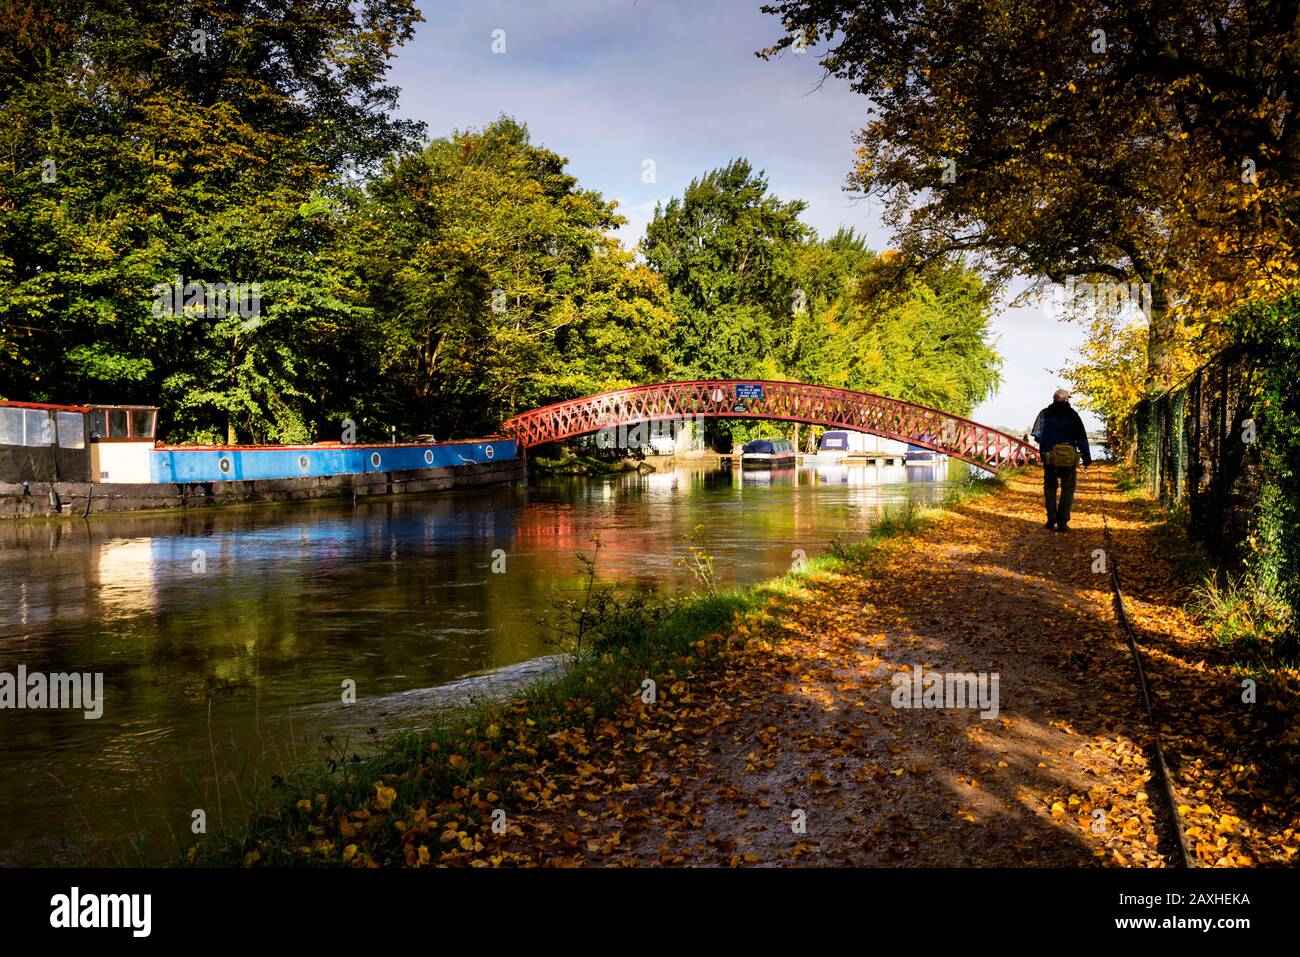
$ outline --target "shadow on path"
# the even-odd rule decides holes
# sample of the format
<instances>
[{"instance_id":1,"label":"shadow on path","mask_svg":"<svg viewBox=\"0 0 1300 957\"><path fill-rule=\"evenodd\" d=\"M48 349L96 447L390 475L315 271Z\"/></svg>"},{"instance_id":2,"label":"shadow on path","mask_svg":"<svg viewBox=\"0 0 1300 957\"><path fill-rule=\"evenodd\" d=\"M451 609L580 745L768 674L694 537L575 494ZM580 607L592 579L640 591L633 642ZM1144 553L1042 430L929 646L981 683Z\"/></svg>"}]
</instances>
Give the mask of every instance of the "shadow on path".
<instances>
[{"instance_id":1,"label":"shadow on path","mask_svg":"<svg viewBox=\"0 0 1300 957\"><path fill-rule=\"evenodd\" d=\"M1179 611L1171 574L1156 556L1139 504L1119 494L1112 468L1100 466L1081 473L1070 533L1043 529L1040 470L1027 469L998 493L959 505L918 536L892 544L852 574L811 577L803 593L773 600L762 617L741 626L752 638L718 676L692 688L690 705L660 715L656 730L605 769L600 793L571 794L518 820L517 850L558 832L567 851L543 862L557 864L956 866L1167 866L1174 861L1173 825L1152 772L1150 738L1131 658L1115 619L1106 562L1119 560L1131 614L1149 653L1147 669L1158 703L1179 695L1231 709L1234 684L1224 668L1206 670L1211 644ZM897 708L892 677L914 670L998 675L997 716L969 708ZM1201 802L1187 773L1207 757L1188 746L1181 718L1171 727L1170 762L1190 804ZM1208 863L1234 863L1235 834L1232 827L1191 835ZM1245 819L1259 809L1243 805L1215 810ZM1114 554L1105 554L1103 508L1109 520Z\"/></svg>"}]
</instances>

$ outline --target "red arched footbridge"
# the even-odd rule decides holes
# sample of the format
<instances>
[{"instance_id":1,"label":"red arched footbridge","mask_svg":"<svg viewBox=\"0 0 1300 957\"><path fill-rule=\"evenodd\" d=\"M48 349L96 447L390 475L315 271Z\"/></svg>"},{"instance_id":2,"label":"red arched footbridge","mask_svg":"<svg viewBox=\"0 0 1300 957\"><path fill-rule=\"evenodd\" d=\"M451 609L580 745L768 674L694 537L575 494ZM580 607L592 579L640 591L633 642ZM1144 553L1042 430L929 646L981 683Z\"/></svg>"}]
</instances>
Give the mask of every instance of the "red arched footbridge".
<instances>
[{"instance_id":1,"label":"red arched footbridge","mask_svg":"<svg viewBox=\"0 0 1300 957\"><path fill-rule=\"evenodd\" d=\"M501 431L517 439L525 448L631 424L697 417L779 420L865 432L949 454L988 471L1038 461L1037 448L988 426L931 408L864 392L794 382L753 380L694 380L633 387L547 405L505 420Z\"/></svg>"}]
</instances>

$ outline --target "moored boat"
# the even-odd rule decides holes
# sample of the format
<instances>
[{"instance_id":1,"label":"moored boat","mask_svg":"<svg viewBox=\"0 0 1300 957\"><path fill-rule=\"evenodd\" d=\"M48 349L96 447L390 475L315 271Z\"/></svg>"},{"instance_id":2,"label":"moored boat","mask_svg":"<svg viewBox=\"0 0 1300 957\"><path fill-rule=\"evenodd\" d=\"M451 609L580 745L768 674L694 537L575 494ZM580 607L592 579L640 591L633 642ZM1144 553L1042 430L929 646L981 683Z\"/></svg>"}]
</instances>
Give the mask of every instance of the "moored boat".
<instances>
[{"instance_id":1,"label":"moored boat","mask_svg":"<svg viewBox=\"0 0 1300 957\"><path fill-rule=\"evenodd\" d=\"M794 465L796 454L792 441L785 439L756 439L742 446L741 462L743 468L775 468Z\"/></svg>"},{"instance_id":2,"label":"moored boat","mask_svg":"<svg viewBox=\"0 0 1300 957\"><path fill-rule=\"evenodd\" d=\"M394 494L434 490L487 479L521 480L523 464L515 438L497 437L438 443L425 434L412 441L381 444L330 442L296 445L169 445L157 440L158 407L117 405L69 405L0 401L0 499L0 515L36 514L42 511L67 511L71 499L85 499L85 511L105 509L167 507L195 502L287 500L361 494ZM48 485L49 509L32 502L32 484ZM506 463L518 463L518 468L501 467Z\"/></svg>"},{"instance_id":3,"label":"moored boat","mask_svg":"<svg viewBox=\"0 0 1300 957\"><path fill-rule=\"evenodd\" d=\"M906 463L910 466L941 466L947 462L948 456L944 453L920 446L914 445L909 445L906 455Z\"/></svg>"},{"instance_id":4,"label":"moored boat","mask_svg":"<svg viewBox=\"0 0 1300 957\"><path fill-rule=\"evenodd\" d=\"M891 463L895 460L902 462L908 448L907 443L874 434L841 429L827 431L822 435L815 458L817 462L846 463L880 461Z\"/></svg>"}]
</instances>

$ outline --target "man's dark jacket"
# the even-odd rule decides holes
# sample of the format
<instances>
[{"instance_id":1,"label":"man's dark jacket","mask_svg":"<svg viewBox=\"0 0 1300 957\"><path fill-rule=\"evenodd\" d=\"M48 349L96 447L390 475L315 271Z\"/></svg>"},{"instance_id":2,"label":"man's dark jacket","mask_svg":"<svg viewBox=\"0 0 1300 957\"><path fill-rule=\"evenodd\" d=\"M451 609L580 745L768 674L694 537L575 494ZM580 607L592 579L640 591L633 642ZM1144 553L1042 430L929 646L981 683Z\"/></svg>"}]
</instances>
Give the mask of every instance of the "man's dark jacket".
<instances>
[{"instance_id":1,"label":"man's dark jacket","mask_svg":"<svg viewBox=\"0 0 1300 957\"><path fill-rule=\"evenodd\" d=\"M1091 464L1091 456L1085 429L1081 419L1077 412L1066 401L1054 401L1040 412L1030 432L1036 439L1042 452L1046 452L1064 442L1072 445L1079 451L1083 465Z\"/></svg>"}]
</instances>

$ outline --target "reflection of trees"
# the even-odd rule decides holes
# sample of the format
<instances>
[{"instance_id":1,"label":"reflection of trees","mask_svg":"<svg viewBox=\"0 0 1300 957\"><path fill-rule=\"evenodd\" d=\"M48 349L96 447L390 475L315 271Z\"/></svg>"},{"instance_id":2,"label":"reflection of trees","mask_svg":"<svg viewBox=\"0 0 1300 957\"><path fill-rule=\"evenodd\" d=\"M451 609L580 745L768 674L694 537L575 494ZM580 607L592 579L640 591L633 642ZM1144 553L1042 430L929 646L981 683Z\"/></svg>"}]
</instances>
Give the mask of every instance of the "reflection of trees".
<instances>
[{"instance_id":1,"label":"reflection of trees","mask_svg":"<svg viewBox=\"0 0 1300 957\"><path fill-rule=\"evenodd\" d=\"M607 480L551 480L532 490L496 490L357 505L326 503L176 515L107 517L84 525L0 525L0 609L9 623L25 600L24 651L30 669L106 671L106 715L100 722L27 722L15 728L11 777L32 780L76 766L95 780L96 795L77 794L95 820L119 821L130 796L148 795L157 808L184 806L196 796L176 768L185 762L211 790L207 716L211 700L213 730L223 774L243 760L276 772L303 745L302 711L335 705L343 678L355 678L362 699L445 683L478 668L549 654L535 621L549 609L556 591L579 582L578 552L590 554L593 531L603 538L598 574L633 593L689 588L689 574L675 566L691 528L704 522L721 581L758 580L788 569L794 546L814 555L833 531L865 523L891 489L877 486L873 468L859 467L825 498L811 498L826 479L806 469L793 489L794 470L777 470L784 488L741 487L740 472L684 467L674 472ZM507 573L491 574L491 552L507 551ZM206 573L191 572L195 547L206 551ZM62 825L62 810L38 824L51 833ZM14 803L22 797L0 783L0 800ZM141 796L142 819L153 828ZM917 494L898 485L896 495Z\"/></svg>"}]
</instances>

